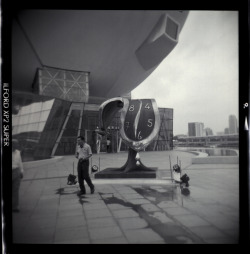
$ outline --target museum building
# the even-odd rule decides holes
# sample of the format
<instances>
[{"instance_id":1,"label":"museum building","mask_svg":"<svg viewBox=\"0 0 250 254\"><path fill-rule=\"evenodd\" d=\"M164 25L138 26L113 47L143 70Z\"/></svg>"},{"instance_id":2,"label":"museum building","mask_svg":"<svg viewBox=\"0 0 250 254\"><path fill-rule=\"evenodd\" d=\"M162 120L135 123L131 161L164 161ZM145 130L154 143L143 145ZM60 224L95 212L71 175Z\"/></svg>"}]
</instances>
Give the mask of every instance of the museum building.
<instances>
[{"instance_id":1,"label":"museum building","mask_svg":"<svg viewBox=\"0 0 250 254\"><path fill-rule=\"evenodd\" d=\"M98 133L99 123L99 107L103 101L116 97L125 97L131 99L131 91L150 75L160 63L174 48L178 42L180 32L188 15L188 11L104 11L54 10L24 10L13 14L12 36L12 138L18 138L24 161L45 159L61 155L74 155L76 147L76 139L78 135L83 135L95 154L97 151L96 142L99 137ZM173 108L159 108L160 118L160 129L158 134L146 149L152 151L168 150L173 148ZM118 112L108 127L106 135L102 136L100 152L117 152L129 150L127 146L120 137L120 117ZM107 139L111 140L111 148L107 151Z\"/></svg>"}]
</instances>

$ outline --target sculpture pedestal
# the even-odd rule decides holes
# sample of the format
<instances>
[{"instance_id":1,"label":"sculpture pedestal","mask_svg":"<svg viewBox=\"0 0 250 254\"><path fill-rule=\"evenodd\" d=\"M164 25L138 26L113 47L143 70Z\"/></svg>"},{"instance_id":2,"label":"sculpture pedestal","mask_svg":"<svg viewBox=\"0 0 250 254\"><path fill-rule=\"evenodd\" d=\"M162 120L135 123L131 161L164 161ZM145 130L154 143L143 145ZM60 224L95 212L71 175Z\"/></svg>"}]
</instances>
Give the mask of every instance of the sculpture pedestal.
<instances>
[{"instance_id":1,"label":"sculpture pedestal","mask_svg":"<svg viewBox=\"0 0 250 254\"><path fill-rule=\"evenodd\" d=\"M95 178L97 179L118 178L156 178L156 172L157 168L149 168L142 164L140 160L136 158L137 152L129 147L127 163L123 166L120 168L107 168L95 174Z\"/></svg>"}]
</instances>

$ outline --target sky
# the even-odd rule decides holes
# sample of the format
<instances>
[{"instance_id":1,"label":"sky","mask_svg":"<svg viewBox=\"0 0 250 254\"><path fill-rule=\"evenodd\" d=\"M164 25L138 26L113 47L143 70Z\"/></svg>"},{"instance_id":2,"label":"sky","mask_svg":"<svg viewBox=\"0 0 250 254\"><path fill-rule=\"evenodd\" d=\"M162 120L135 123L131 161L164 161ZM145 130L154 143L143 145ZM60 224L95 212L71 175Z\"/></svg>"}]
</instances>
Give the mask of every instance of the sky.
<instances>
[{"instance_id":1,"label":"sky","mask_svg":"<svg viewBox=\"0 0 250 254\"><path fill-rule=\"evenodd\" d=\"M222 132L229 126L229 115L235 115L239 120L238 113L238 102L239 98L238 91L239 87L238 78L238 11L190 11L185 24L179 36L179 41L177 45L172 51L160 64L149 77L131 92L132 99L155 98L158 107L173 108L174 115L173 124L173 135L188 134L188 122L204 122L204 128L211 128L215 136L218 132Z\"/></svg>"}]
</instances>

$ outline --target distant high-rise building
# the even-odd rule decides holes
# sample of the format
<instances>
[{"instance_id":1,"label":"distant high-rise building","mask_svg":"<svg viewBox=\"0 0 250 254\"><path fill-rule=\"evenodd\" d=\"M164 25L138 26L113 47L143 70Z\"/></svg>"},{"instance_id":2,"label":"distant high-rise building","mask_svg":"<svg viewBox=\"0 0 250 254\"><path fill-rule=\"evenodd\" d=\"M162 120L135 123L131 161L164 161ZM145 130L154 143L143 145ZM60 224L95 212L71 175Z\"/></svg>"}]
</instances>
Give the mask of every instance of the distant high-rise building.
<instances>
[{"instance_id":1,"label":"distant high-rise building","mask_svg":"<svg viewBox=\"0 0 250 254\"><path fill-rule=\"evenodd\" d=\"M217 136L221 136L225 134L223 131L218 132L216 134Z\"/></svg>"},{"instance_id":2,"label":"distant high-rise building","mask_svg":"<svg viewBox=\"0 0 250 254\"><path fill-rule=\"evenodd\" d=\"M238 128L237 125L237 119L235 115L229 115L229 134L233 134L237 133Z\"/></svg>"},{"instance_id":3,"label":"distant high-rise building","mask_svg":"<svg viewBox=\"0 0 250 254\"><path fill-rule=\"evenodd\" d=\"M206 136L210 136L213 135L213 132L211 128L205 128L205 134Z\"/></svg>"},{"instance_id":4,"label":"distant high-rise building","mask_svg":"<svg viewBox=\"0 0 250 254\"><path fill-rule=\"evenodd\" d=\"M191 122L193 123L188 123L188 135L191 136L203 136L204 130L204 123L198 122Z\"/></svg>"},{"instance_id":5,"label":"distant high-rise building","mask_svg":"<svg viewBox=\"0 0 250 254\"><path fill-rule=\"evenodd\" d=\"M224 130L224 134L229 134L229 128L225 128Z\"/></svg>"}]
</instances>

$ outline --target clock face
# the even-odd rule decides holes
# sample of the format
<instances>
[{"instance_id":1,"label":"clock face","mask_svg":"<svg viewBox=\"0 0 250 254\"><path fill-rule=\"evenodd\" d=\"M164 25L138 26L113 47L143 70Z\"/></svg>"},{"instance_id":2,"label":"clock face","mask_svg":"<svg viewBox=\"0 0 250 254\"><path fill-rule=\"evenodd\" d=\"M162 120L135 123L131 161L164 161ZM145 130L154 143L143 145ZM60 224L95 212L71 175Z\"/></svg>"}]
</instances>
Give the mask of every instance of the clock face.
<instances>
[{"instance_id":1,"label":"clock face","mask_svg":"<svg viewBox=\"0 0 250 254\"><path fill-rule=\"evenodd\" d=\"M138 100L124 100L124 106L121 113L121 123L120 134L123 139L129 146L137 151L141 150L147 146L153 139L157 134L159 130L159 124L160 120L158 108L154 99L142 99Z\"/></svg>"},{"instance_id":2,"label":"clock face","mask_svg":"<svg viewBox=\"0 0 250 254\"><path fill-rule=\"evenodd\" d=\"M130 139L134 141L139 141L149 137L149 136L153 130L155 125L155 117L154 110L152 105L152 101L149 99L146 99L142 100L131 100L129 101L129 105L125 119L124 124L124 131L126 136Z\"/></svg>"}]
</instances>

